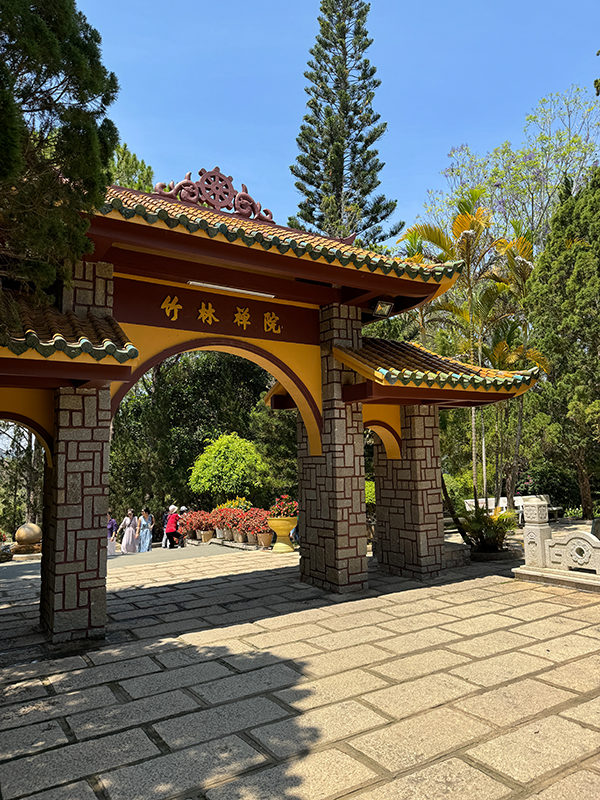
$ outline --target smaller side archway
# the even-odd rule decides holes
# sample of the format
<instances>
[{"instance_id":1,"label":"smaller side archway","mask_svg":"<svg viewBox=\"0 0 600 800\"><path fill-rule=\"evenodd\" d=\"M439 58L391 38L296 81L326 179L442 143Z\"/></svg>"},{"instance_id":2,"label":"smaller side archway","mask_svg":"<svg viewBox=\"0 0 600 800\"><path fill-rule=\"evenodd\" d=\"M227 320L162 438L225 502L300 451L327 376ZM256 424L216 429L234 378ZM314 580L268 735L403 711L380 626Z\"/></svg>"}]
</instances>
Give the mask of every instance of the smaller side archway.
<instances>
[{"instance_id":1,"label":"smaller side archway","mask_svg":"<svg viewBox=\"0 0 600 800\"><path fill-rule=\"evenodd\" d=\"M401 445L402 441L401 434L401 425L400 406L384 405L363 405L363 425L378 435L384 448L388 460L402 458Z\"/></svg>"}]
</instances>

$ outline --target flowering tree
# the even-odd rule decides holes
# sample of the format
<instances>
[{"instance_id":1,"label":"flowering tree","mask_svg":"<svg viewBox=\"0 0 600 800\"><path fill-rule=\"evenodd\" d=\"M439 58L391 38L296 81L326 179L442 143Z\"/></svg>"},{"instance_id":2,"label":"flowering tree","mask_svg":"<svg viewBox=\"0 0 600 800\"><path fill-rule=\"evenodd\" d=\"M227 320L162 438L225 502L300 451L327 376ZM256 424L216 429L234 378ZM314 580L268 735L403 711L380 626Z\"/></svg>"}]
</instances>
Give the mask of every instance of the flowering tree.
<instances>
[{"instance_id":1,"label":"flowering tree","mask_svg":"<svg viewBox=\"0 0 600 800\"><path fill-rule=\"evenodd\" d=\"M429 199L425 206L427 216L438 224L445 224L458 200L469 189L480 187L485 190L481 201L493 211L499 234L513 238L512 223L517 221L523 230L531 233L536 250L542 247L550 228L550 219L557 204L560 186L565 174L571 176L575 192L586 182L599 157L600 121L600 100L590 100L582 88L575 86L563 94L551 94L541 99L536 109L526 117L525 139L521 147L514 149L508 140L485 155L476 154L466 143L452 148L448 155L452 164L442 172L448 183L448 191L429 192Z\"/></svg>"}]
</instances>

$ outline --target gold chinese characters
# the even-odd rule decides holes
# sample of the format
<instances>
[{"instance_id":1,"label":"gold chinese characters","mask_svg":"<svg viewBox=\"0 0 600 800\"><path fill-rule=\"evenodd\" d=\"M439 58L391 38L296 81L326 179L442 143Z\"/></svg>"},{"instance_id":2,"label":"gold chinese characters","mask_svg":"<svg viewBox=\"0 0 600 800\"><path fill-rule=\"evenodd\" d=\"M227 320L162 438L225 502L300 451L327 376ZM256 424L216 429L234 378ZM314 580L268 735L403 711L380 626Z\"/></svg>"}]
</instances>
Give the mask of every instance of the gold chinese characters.
<instances>
[{"instance_id":1,"label":"gold chinese characters","mask_svg":"<svg viewBox=\"0 0 600 800\"><path fill-rule=\"evenodd\" d=\"M198 319L205 323L212 325L213 322L219 322L219 320L216 316L215 310L210 302L206 304L202 301L201 307L198 311Z\"/></svg>"},{"instance_id":2,"label":"gold chinese characters","mask_svg":"<svg viewBox=\"0 0 600 800\"><path fill-rule=\"evenodd\" d=\"M171 322L176 322L179 316L179 312L183 310L183 305L179 301L178 296L167 295L163 301L160 307ZM207 325L219 324L221 320L217 315L217 311L211 302L203 301L198 309L198 320ZM237 306L233 314L232 323L246 331L252 324L250 307L243 307ZM282 327L280 323L280 318L275 312L267 311L263 313L263 326L265 332L277 335L281 334Z\"/></svg>"},{"instance_id":3,"label":"gold chinese characters","mask_svg":"<svg viewBox=\"0 0 600 800\"><path fill-rule=\"evenodd\" d=\"M183 307L178 302L178 297L174 296L172 300L169 294L164 300L160 308L165 311L166 316L173 321L177 321L179 312ZM171 319L171 314L174 316Z\"/></svg>"}]
</instances>

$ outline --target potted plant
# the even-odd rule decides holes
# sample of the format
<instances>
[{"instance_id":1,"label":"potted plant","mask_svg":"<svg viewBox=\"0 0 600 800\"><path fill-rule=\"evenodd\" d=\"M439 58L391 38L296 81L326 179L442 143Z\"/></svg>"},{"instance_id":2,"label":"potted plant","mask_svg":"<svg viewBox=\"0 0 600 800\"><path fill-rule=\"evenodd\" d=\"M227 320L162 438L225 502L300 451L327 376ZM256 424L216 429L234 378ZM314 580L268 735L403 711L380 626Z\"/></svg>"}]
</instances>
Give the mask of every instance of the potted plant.
<instances>
[{"instance_id":1,"label":"potted plant","mask_svg":"<svg viewBox=\"0 0 600 800\"><path fill-rule=\"evenodd\" d=\"M181 517L179 524L179 530L188 535L195 535L195 539L200 539L204 542L210 541L213 537L213 526L211 516L208 512L200 510L188 512Z\"/></svg>"},{"instance_id":2,"label":"potted plant","mask_svg":"<svg viewBox=\"0 0 600 800\"><path fill-rule=\"evenodd\" d=\"M223 506L217 506L211 513L212 524L214 525L217 536L218 539L226 539L226 529L230 513L230 509ZM230 541L233 538L232 535Z\"/></svg>"},{"instance_id":3,"label":"potted plant","mask_svg":"<svg viewBox=\"0 0 600 800\"><path fill-rule=\"evenodd\" d=\"M276 533L277 539L273 547L273 552L293 552L294 550L289 537L290 533L297 523L298 507L297 501L291 499L289 495L281 495L275 502L269 510L268 514L267 523L272 530Z\"/></svg>"},{"instance_id":4,"label":"potted plant","mask_svg":"<svg viewBox=\"0 0 600 800\"><path fill-rule=\"evenodd\" d=\"M249 544L260 544L261 547L270 547L272 538L272 532L267 523L268 512L263 509L254 507L245 512L241 525L241 528L245 534Z\"/></svg>"}]
</instances>

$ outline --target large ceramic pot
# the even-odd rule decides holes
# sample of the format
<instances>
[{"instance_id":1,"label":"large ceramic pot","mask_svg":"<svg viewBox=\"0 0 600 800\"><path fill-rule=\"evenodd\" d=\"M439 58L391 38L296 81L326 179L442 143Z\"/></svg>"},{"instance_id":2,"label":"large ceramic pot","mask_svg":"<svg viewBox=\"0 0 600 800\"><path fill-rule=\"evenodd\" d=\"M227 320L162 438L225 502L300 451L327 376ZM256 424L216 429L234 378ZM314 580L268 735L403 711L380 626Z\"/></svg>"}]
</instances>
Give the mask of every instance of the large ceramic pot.
<instances>
[{"instance_id":1,"label":"large ceramic pot","mask_svg":"<svg viewBox=\"0 0 600 800\"><path fill-rule=\"evenodd\" d=\"M40 527L33 523L25 523L17 529L15 536L16 542L20 545L32 545L41 542L42 538L42 531Z\"/></svg>"},{"instance_id":2,"label":"large ceramic pot","mask_svg":"<svg viewBox=\"0 0 600 800\"><path fill-rule=\"evenodd\" d=\"M293 528L296 527L298 516L290 517L268 518L267 523L272 530L276 533L277 539L273 547L273 552L287 553L294 552L294 548L290 540L289 535Z\"/></svg>"}]
</instances>

